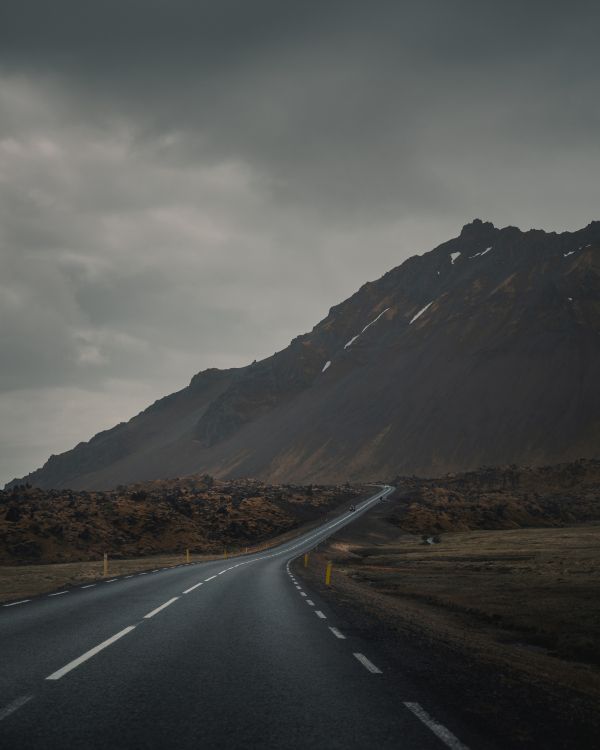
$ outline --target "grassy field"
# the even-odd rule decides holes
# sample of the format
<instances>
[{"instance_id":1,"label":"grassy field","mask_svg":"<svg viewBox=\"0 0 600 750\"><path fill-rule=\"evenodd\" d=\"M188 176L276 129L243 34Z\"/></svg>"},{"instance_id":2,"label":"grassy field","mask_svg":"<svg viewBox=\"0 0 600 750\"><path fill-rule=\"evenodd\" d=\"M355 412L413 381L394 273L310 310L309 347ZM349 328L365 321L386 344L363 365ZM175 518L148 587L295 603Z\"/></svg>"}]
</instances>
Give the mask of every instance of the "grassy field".
<instances>
[{"instance_id":1,"label":"grassy field","mask_svg":"<svg viewBox=\"0 0 600 750\"><path fill-rule=\"evenodd\" d=\"M0 601L5 602L27 598L32 596L87 583L103 578L103 560L87 562L21 566L0 566ZM125 560L109 560L109 575L112 577L180 564L185 560L181 555L175 556L171 555ZM200 557L194 556L191 561L196 561Z\"/></svg>"},{"instance_id":2,"label":"grassy field","mask_svg":"<svg viewBox=\"0 0 600 750\"><path fill-rule=\"evenodd\" d=\"M600 666L600 526L518 530L461 532L443 535L441 544L427 545L413 538L374 547L338 544L333 551L347 574L369 585L378 592L433 606L439 610L471 621L480 627L501 630L504 644L521 649L537 650L564 659Z\"/></svg>"},{"instance_id":3,"label":"grassy field","mask_svg":"<svg viewBox=\"0 0 600 750\"><path fill-rule=\"evenodd\" d=\"M395 502L380 505L310 554L308 569L296 560L294 570L343 612L343 616L365 638L379 641L400 670L428 684L433 680L442 700L482 727L490 727L506 748L595 748L600 725L600 525L463 531L442 534L440 544L425 544L422 538L399 529L395 522ZM333 561L332 587L323 586L326 562Z\"/></svg>"}]
</instances>

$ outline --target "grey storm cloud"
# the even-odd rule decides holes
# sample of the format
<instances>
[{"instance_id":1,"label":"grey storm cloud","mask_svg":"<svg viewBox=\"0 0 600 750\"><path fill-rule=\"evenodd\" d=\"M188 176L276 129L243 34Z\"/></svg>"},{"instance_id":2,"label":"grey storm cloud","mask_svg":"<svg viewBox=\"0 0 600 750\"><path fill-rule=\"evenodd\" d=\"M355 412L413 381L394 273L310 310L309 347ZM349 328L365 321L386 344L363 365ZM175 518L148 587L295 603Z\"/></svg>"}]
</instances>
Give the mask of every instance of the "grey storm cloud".
<instances>
[{"instance_id":1,"label":"grey storm cloud","mask_svg":"<svg viewBox=\"0 0 600 750\"><path fill-rule=\"evenodd\" d=\"M194 372L207 366L237 366L269 354L318 321L328 309L366 281L454 234L473 216L526 228L575 229L598 217L600 104L598 31L600 11L593 2L341 2L126 1L108 2L5 0L0 9L0 331L2 347L0 378L0 482L32 469L47 457L138 411L154 399L185 384Z\"/></svg>"}]
</instances>

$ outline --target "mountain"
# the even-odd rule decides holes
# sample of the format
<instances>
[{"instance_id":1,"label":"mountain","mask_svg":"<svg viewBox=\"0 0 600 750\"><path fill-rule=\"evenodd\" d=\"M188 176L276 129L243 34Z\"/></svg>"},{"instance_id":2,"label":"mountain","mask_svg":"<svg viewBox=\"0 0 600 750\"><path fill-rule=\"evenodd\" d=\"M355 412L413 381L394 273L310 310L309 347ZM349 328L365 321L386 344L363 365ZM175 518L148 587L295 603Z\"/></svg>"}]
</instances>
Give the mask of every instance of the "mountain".
<instances>
[{"instance_id":1,"label":"mountain","mask_svg":"<svg viewBox=\"0 0 600 750\"><path fill-rule=\"evenodd\" d=\"M158 401L139 415L46 462L43 467L22 480L41 487L110 488L118 484L174 476L201 471L228 478L251 476L273 482L292 481L313 482L366 481L403 474L435 475L493 464L545 464L600 456L600 221L595 221L579 231L560 234L504 228L475 219L455 237L422 256L414 256L335 307L311 332L295 338L286 349L246 367L220 371L211 368L194 376L187 388Z\"/></svg>"}]
</instances>

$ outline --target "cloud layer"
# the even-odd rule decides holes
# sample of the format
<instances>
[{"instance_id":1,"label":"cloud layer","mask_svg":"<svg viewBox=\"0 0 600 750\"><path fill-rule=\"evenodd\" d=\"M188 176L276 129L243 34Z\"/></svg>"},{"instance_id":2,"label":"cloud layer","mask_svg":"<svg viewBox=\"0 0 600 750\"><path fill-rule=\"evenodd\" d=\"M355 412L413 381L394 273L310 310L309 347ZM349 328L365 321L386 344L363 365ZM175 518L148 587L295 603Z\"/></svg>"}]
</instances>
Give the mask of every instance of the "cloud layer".
<instances>
[{"instance_id":1,"label":"cloud layer","mask_svg":"<svg viewBox=\"0 0 600 750\"><path fill-rule=\"evenodd\" d=\"M37 467L48 455L134 414L150 401L185 384L199 368L239 366L281 348L362 283L452 235L475 216L505 224L560 230L579 228L598 216L600 145L599 49L594 36L600 14L594 3L375 2L158 2L20 2L4 2L0 27L0 328L2 347L0 378L0 482Z\"/></svg>"}]
</instances>

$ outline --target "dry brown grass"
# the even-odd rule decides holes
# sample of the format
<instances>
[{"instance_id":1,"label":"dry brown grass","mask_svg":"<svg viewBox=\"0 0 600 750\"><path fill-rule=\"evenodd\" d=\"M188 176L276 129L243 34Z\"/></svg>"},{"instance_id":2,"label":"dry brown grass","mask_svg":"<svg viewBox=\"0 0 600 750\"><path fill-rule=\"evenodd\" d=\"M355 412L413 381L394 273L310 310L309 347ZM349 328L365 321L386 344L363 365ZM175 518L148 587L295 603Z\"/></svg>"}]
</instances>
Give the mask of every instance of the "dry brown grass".
<instances>
[{"instance_id":1,"label":"dry brown grass","mask_svg":"<svg viewBox=\"0 0 600 750\"><path fill-rule=\"evenodd\" d=\"M297 560L294 570L343 611L345 618L366 637L379 640L395 667L425 684L434 684L439 698L480 728L499 739L501 748L596 748L600 720L600 526L445 533L439 545L424 545L419 538L402 532L388 520L390 507L380 506L310 554L308 570ZM325 564L333 560L332 587L324 587Z\"/></svg>"},{"instance_id":2,"label":"dry brown grass","mask_svg":"<svg viewBox=\"0 0 600 750\"><path fill-rule=\"evenodd\" d=\"M12 601L56 590L60 588L67 588L103 578L103 561L93 561L91 562L22 566L0 566L0 601ZM125 575L159 567L173 566L182 562L182 556L161 556L131 560L111 560L109 566L109 576Z\"/></svg>"},{"instance_id":3,"label":"dry brown grass","mask_svg":"<svg viewBox=\"0 0 600 750\"><path fill-rule=\"evenodd\" d=\"M445 534L440 545L425 545L411 537L374 547L351 547L353 560L339 547L339 557L347 574L359 582L368 583L375 591L429 605L451 616L457 616L479 628L492 628L507 648L537 650L551 656L600 666L600 526L553 529L521 529L506 531L480 531Z\"/></svg>"}]
</instances>

